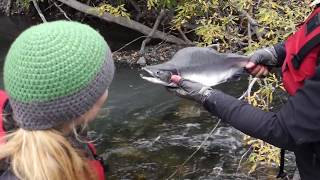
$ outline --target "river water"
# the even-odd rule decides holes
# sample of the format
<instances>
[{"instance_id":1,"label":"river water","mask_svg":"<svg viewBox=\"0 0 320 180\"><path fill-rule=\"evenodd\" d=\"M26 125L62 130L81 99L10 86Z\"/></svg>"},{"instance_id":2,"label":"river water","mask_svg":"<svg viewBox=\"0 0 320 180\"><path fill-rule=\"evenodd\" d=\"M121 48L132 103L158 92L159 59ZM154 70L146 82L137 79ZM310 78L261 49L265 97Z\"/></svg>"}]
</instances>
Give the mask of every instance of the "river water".
<instances>
[{"instance_id":1,"label":"river water","mask_svg":"<svg viewBox=\"0 0 320 180\"><path fill-rule=\"evenodd\" d=\"M212 116L196 103L178 98L167 92L163 87L146 82L139 77L139 69L126 67L117 67L115 78L111 86L108 100L98 117L90 126L90 134L97 139L96 143L99 154L103 157L110 167L107 173L108 179L166 179L177 170L175 179L274 179L278 169L274 167L260 167L253 175L247 175L251 165L245 163L239 164L241 158L248 148L243 145L241 133L225 124L221 123L196 154L184 166L180 165L192 154L208 135L211 130L217 125L218 119ZM0 18L0 68L1 72L5 55L13 39L24 29L33 23L25 20ZM223 85L218 88L235 96L239 96L245 91L247 84L246 77L242 80ZM121 40L112 38L107 36L108 44L115 44ZM291 161L288 168L293 169L294 165ZM0 88L3 88L1 74Z\"/></svg>"}]
</instances>

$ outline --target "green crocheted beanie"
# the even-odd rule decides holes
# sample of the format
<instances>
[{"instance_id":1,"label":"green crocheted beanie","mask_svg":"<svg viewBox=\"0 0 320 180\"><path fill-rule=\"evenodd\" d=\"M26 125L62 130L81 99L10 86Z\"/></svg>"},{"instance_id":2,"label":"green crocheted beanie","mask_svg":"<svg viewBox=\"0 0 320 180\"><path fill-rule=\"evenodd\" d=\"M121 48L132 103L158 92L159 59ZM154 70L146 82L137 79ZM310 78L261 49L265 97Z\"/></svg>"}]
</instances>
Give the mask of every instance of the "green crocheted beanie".
<instances>
[{"instance_id":1,"label":"green crocheted beanie","mask_svg":"<svg viewBox=\"0 0 320 180\"><path fill-rule=\"evenodd\" d=\"M111 52L103 37L90 26L75 22L63 21L55 21L34 26L24 31L14 42L11 46L6 58L4 69L4 82L5 88L9 96L9 100L13 110L13 116L21 128L34 130L37 129L48 129L79 117L89 110L103 94L109 86L112 80L114 72L114 66Z\"/></svg>"}]
</instances>

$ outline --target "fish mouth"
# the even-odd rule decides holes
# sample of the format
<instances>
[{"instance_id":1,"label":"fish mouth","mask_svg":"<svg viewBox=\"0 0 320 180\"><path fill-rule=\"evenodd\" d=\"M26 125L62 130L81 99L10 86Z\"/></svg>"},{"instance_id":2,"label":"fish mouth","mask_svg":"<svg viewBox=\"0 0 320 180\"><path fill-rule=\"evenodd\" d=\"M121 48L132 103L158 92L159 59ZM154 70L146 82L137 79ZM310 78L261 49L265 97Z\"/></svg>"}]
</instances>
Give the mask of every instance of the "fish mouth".
<instances>
[{"instance_id":1,"label":"fish mouth","mask_svg":"<svg viewBox=\"0 0 320 180\"><path fill-rule=\"evenodd\" d=\"M149 69L145 67L141 69L146 72L147 75L141 74L140 75L141 78L150 82L163 85L166 86L173 87L177 87L177 85L175 83L171 82L170 81L171 76L173 73L169 71L154 69Z\"/></svg>"},{"instance_id":2,"label":"fish mouth","mask_svg":"<svg viewBox=\"0 0 320 180\"><path fill-rule=\"evenodd\" d=\"M152 77L156 78L154 77L156 77L156 73L154 71L150 70L149 69L144 67L144 68L141 69L146 72L146 73Z\"/></svg>"}]
</instances>

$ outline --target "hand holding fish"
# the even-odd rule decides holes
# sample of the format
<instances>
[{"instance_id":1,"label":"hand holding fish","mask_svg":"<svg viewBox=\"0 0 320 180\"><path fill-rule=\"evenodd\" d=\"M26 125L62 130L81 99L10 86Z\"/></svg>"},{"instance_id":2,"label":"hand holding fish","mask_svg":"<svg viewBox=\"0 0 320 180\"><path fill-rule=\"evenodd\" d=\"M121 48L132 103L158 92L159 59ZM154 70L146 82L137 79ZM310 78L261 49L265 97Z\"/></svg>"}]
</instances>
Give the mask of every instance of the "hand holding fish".
<instances>
[{"instance_id":1,"label":"hand holding fish","mask_svg":"<svg viewBox=\"0 0 320 180\"><path fill-rule=\"evenodd\" d=\"M199 103L203 104L207 98L208 97L213 93L217 91L208 86L203 85L203 84L184 79L180 76L176 75L172 75L170 81L171 82L175 83L178 87L167 87L167 89L171 92L175 93L178 96L192 100L193 100Z\"/></svg>"},{"instance_id":2,"label":"hand holding fish","mask_svg":"<svg viewBox=\"0 0 320 180\"><path fill-rule=\"evenodd\" d=\"M262 76L266 76L269 72L269 67L276 66L278 65L277 54L274 48L275 47L267 47L269 48L265 48L259 49L252 54L250 58L250 62L246 65L247 70L253 75L258 77Z\"/></svg>"}]
</instances>

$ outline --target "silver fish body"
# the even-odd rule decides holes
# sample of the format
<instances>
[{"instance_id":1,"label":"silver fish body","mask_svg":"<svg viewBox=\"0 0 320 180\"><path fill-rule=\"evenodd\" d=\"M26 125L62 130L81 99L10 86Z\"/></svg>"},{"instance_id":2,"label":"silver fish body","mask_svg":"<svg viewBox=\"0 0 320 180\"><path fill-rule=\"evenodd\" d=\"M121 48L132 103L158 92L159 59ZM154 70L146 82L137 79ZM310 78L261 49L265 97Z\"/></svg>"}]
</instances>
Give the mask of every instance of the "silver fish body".
<instances>
[{"instance_id":1,"label":"silver fish body","mask_svg":"<svg viewBox=\"0 0 320 180\"><path fill-rule=\"evenodd\" d=\"M162 64L144 67L143 70L147 72L151 77L141 75L142 78L153 83L160 84L167 86L175 86L175 84L168 82L172 74L180 75L182 78L201 83L207 86L214 86L224 82L235 77L244 72L244 68L250 59L246 56L228 53L224 54L209 48L193 47L189 47L180 50L175 54L171 60Z\"/></svg>"}]
</instances>

